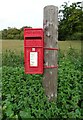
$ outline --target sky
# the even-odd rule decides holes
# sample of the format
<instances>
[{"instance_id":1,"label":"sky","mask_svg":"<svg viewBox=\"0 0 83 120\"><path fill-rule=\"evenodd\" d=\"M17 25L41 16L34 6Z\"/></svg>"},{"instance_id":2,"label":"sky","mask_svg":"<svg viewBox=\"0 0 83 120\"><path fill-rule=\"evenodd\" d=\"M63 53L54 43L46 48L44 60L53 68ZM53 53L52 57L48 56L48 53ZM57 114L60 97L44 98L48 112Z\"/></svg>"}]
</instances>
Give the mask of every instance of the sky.
<instances>
[{"instance_id":1,"label":"sky","mask_svg":"<svg viewBox=\"0 0 83 120\"><path fill-rule=\"evenodd\" d=\"M65 2L68 2L69 1L69 5L70 4L74 2L81 2L82 0L0 0L0 30L10 27L13 27L20 28L24 26L30 26L34 28L42 28L43 26L43 8L48 5L54 5L58 7L58 9L59 9L61 5Z\"/></svg>"}]
</instances>

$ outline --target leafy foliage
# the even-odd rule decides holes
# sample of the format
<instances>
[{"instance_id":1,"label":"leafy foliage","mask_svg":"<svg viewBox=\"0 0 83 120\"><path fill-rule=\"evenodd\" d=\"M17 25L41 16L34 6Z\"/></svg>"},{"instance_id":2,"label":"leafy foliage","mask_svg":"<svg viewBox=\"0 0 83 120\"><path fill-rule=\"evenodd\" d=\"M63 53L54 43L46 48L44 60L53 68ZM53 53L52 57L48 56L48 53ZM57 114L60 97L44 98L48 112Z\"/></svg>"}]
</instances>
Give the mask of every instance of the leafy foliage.
<instances>
[{"instance_id":1,"label":"leafy foliage","mask_svg":"<svg viewBox=\"0 0 83 120\"><path fill-rule=\"evenodd\" d=\"M19 66L23 66L24 64L24 59L22 51L21 53L17 55L14 51L8 50L6 50L6 51L2 53L2 65L7 66L15 67Z\"/></svg>"},{"instance_id":2,"label":"leafy foliage","mask_svg":"<svg viewBox=\"0 0 83 120\"><path fill-rule=\"evenodd\" d=\"M63 40L61 39L66 40L82 40L83 36L82 31L83 27L83 23L82 20L83 22L82 18L83 12L81 8L81 4L80 6L79 2L75 3L72 3L72 5L68 6L68 3L65 2L63 6L62 4L62 9L59 10L59 14L62 14L63 17L60 17L59 26L59 40Z\"/></svg>"},{"instance_id":3,"label":"leafy foliage","mask_svg":"<svg viewBox=\"0 0 83 120\"><path fill-rule=\"evenodd\" d=\"M58 118L62 119L67 118L78 118L82 119L83 118L82 113L83 102L82 101L82 84L83 78L81 78L81 73L80 75L82 62L80 57L78 54L77 55L73 49L70 49L67 55L63 54L60 51L59 54L59 60L58 65L59 63L58 76L58 96L57 101L50 102L48 101L46 95L45 97L44 89L42 85L42 75L28 75L24 74L24 71L23 62L19 64L18 65L18 59L19 61L18 57L15 57L15 54L12 54L12 63L13 64L9 65L9 57L11 62L11 53L7 54L6 65L4 61L3 64L2 85L3 83L2 90L2 100L3 120L5 119L9 119L13 118L18 120L23 120L26 118L42 118L46 119L53 118ZM6 58L3 54L3 62ZM23 54L21 54L20 58L23 58ZM17 59L17 60L15 60L13 59ZM8 62L7 60L8 58ZM16 65L17 63L17 67Z\"/></svg>"},{"instance_id":4,"label":"leafy foliage","mask_svg":"<svg viewBox=\"0 0 83 120\"><path fill-rule=\"evenodd\" d=\"M25 26L21 28L20 29L8 27L8 29L3 29L2 32L2 39L19 39L23 40L24 36L23 38L23 29L26 27L27 28L31 28L27 26Z\"/></svg>"}]
</instances>

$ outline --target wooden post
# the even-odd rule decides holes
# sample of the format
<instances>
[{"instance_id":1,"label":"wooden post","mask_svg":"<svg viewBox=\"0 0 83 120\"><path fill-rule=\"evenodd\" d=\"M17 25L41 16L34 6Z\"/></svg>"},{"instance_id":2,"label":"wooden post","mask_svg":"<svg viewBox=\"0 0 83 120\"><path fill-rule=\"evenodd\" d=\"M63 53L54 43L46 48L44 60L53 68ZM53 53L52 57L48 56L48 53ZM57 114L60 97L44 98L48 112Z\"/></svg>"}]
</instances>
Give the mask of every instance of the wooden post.
<instances>
[{"instance_id":1,"label":"wooden post","mask_svg":"<svg viewBox=\"0 0 83 120\"><path fill-rule=\"evenodd\" d=\"M58 54L57 50L51 49L44 49L44 66L49 66L54 67L52 68L45 68L44 70L43 81L43 85L45 89L46 96L47 96L49 101L51 101L57 98L57 72L58 68L54 68L56 66L57 66L57 52ZM57 43L58 45L58 8L56 6L50 5L45 7L44 8L44 20L43 24L44 30L44 47L47 48L56 48L58 47Z\"/></svg>"}]
</instances>

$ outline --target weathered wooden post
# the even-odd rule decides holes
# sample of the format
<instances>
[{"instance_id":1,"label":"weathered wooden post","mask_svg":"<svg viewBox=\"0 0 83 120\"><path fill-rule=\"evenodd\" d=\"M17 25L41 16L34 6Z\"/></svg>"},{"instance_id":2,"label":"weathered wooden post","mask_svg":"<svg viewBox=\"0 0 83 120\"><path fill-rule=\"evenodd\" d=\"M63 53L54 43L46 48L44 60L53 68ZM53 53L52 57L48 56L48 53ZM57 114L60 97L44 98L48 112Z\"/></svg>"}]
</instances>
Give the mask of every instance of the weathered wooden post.
<instances>
[{"instance_id":1,"label":"weathered wooden post","mask_svg":"<svg viewBox=\"0 0 83 120\"><path fill-rule=\"evenodd\" d=\"M44 66L45 66L43 78L43 85L45 89L45 92L49 100L50 101L51 101L57 98L57 70L58 72L57 63L57 56L58 40L58 8L56 6L50 5L45 7L44 8L44 19L43 17L44 21L43 23L44 33Z\"/></svg>"}]
</instances>

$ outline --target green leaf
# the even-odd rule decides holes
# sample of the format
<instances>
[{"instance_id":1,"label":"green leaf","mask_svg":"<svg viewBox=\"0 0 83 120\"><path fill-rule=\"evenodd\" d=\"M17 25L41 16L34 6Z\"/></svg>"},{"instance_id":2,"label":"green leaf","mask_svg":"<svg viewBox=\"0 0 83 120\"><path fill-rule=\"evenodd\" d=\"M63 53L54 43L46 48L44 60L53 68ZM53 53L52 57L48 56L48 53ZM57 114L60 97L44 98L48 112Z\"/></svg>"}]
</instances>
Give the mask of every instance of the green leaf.
<instances>
[{"instance_id":1,"label":"green leaf","mask_svg":"<svg viewBox=\"0 0 83 120\"><path fill-rule=\"evenodd\" d=\"M25 109L24 111L20 111L20 115L22 119L29 118L31 118L31 114L30 109Z\"/></svg>"}]
</instances>

